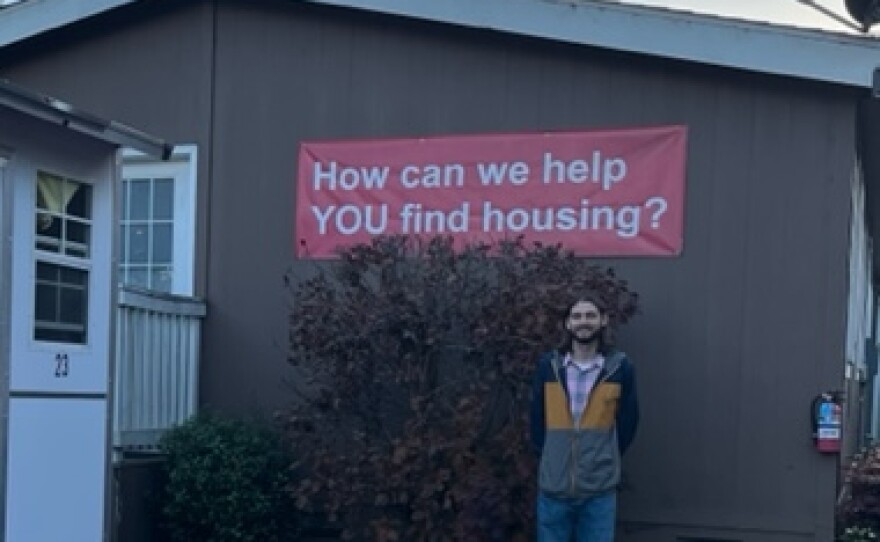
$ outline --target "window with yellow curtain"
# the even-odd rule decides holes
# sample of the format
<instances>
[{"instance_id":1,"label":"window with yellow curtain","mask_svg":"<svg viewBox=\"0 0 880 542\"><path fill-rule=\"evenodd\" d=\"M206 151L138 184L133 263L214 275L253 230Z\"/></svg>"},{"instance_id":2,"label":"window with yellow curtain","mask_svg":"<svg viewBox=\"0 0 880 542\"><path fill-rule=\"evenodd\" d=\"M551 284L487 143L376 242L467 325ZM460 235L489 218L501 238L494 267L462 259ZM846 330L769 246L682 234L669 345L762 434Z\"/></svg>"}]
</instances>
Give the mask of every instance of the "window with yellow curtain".
<instances>
[{"instance_id":1,"label":"window with yellow curtain","mask_svg":"<svg viewBox=\"0 0 880 542\"><path fill-rule=\"evenodd\" d=\"M87 322L88 288L92 223L92 187L84 183L40 170L36 179L35 238L35 254L34 339L43 341L85 344L87 340Z\"/></svg>"}]
</instances>

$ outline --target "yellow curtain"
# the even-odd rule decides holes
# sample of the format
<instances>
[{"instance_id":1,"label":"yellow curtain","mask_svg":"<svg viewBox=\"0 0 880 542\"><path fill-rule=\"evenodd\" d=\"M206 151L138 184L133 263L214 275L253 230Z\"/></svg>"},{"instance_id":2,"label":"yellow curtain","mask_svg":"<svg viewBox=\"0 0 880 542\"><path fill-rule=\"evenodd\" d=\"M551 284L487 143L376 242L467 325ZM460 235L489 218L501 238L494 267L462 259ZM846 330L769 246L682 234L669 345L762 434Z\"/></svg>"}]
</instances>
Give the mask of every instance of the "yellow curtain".
<instances>
[{"instance_id":1,"label":"yellow curtain","mask_svg":"<svg viewBox=\"0 0 880 542\"><path fill-rule=\"evenodd\" d=\"M58 176L43 172L38 172L37 181L37 205L39 209L42 209L54 214L60 214L64 213L68 204L79 188L79 183L65 182L63 178ZM41 231L47 229L51 226L53 218L50 214L44 213L38 213L38 223Z\"/></svg>"}]
</instances>

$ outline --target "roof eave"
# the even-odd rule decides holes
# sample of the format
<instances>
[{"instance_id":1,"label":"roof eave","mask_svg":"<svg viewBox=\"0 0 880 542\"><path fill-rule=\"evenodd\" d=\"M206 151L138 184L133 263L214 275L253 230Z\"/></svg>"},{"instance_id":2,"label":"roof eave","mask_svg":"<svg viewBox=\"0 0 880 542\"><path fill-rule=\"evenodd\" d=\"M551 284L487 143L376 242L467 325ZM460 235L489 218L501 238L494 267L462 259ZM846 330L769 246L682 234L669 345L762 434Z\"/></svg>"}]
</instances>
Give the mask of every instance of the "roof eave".
<instances>
[{"instance_id":1,"label":"roof eave","mask_svg":"<svg viewBox=\"0 0 880 542\"><path fill-rule=\"evenodd\" d=\"M880 40L870 37L793 28L784 26L597 0L418 0L296 0L514 34L756 72L814 80L871 89L874 70L880 66ZM3 10L0 22L0 48L139 0L30 0Z\"/></svg>"},{"instance_id":2,"label":"roof eave","mask_svg":"<svg viewBox=\"0 0 880 542\"><path fill-rule=\"evenodd\" d=\"M560 0L446 0L302 0L315 3L382 13L559 41L777 75L796 77L865 88L871 88L874 70L880 65L880 41L875 38L795 28L638 6L587 0L564 1Z\"/></svg>"},{"instance_id":3,"label":"roof eave","mask_svg":"<svg viewBox=\"0 0 880 542\"><path fill-rule=\"evenodd\" d=\"M30 0L25 2L8 7L3 10L0 25L0 47L4 47L43 33L65 26L72 23L136 1L131 0Z\"/></svg>"},{"instance_id":4,"label":"roof eave","mask_svg":"<svg viewBox=\"0 0 880 542\"><path fill-rule=\"evenodd\" d=\"M16 110L120 147L130 147L152 156L168 159L173 151L173 145L163 140L144 133L128 126L114 121L106 120L76 109L67 103L48 96L37 94L0 79L0 105Z\"/></svg>"}]
</instances>

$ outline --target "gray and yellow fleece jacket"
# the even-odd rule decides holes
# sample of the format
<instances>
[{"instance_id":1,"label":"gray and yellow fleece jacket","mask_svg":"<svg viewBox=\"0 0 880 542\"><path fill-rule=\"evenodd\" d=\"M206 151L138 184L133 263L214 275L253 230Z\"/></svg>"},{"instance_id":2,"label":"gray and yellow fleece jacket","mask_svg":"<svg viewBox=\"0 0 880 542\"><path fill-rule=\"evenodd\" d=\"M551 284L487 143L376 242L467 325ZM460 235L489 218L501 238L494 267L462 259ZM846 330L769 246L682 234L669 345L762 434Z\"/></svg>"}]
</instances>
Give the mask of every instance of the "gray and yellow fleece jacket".
<instances>
[{"instance_id":1,"label":"gray and yellow fleece jacket","mask_svg":"<svg viewBox=\"0 0 880 542\"><path fill-rule=\"evenodd\" d=\"M639 417L633 366L624 353L617 351L606 352L604 367L600 373L578 425L574 426L569 400L566 373L563 363L563 355L558 352L550 352L540 358L534 381L531 426L533 442L540 456L538 489L549 496L559 498L584 498L604 493L617 487L620 479L620 458L631 443L637 427Z\"/></svg>"}]
</instances>

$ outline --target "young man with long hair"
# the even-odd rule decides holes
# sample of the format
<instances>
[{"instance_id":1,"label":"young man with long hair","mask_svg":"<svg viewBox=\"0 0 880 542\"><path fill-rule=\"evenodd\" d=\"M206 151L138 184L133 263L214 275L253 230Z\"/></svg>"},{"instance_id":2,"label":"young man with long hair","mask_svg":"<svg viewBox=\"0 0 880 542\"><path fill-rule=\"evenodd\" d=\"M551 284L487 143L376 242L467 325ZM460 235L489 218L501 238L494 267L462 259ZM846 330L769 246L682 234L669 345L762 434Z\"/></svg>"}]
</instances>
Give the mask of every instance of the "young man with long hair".
<instances>
[{"instance_id":1,"label":"young man with long hair","mask_svg":"<svg viewBox=\"0 0 880 542\"><path fill-rule=\"evenodd\" d=\"M608 343L609 316L606 306L598 296L587 294L576 297L562 319L566 338L560 349L546 353L540 358L534 381L532 417L532 439L540 458L537 508L538 542L570 542L574 534L576 542L613 542L616 517L617 488L620 480L621 458L633 439L638 422L638 407L633 366L625 354Z\"/></svg>"}]
</instances>

